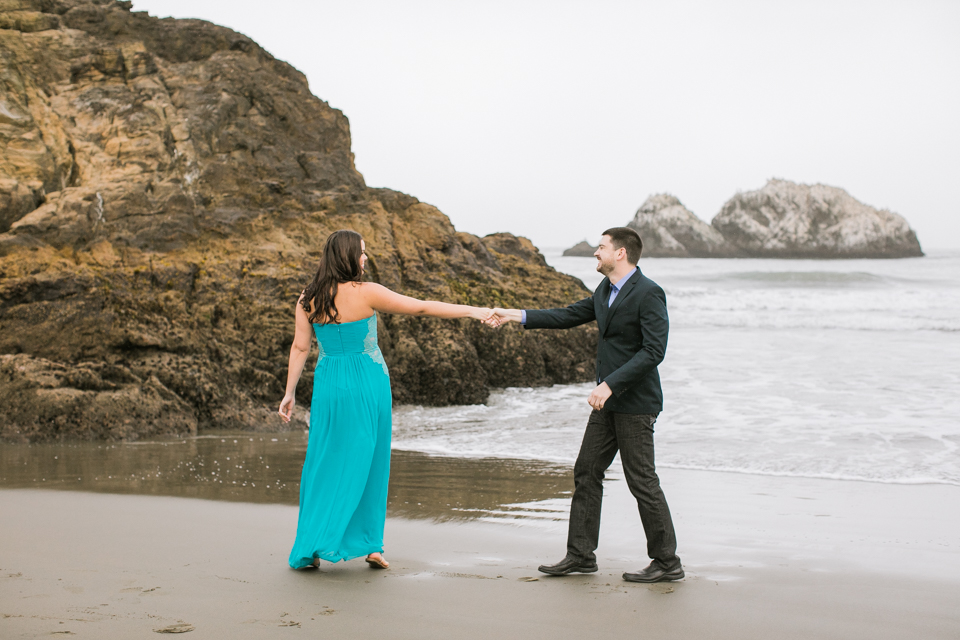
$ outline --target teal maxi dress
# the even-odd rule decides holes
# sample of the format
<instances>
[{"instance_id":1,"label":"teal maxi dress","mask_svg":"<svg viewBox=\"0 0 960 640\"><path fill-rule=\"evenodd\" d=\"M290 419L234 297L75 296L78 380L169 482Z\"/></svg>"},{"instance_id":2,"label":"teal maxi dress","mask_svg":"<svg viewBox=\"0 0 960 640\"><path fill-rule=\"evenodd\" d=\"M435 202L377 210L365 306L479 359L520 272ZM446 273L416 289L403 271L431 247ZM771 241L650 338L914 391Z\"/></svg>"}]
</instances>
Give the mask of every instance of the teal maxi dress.
<instances>
[{"instance_id":1,"label":"teal maxi dress","mask_svg":"<svg viewBox=\"0 0 960 640\"><path fill-rule=\"evenodd\" d=\"M297 568L308 567L317 557L334 563L383 551L383 535L386 512L392 429L392 400L388 370L377 343L377 319L375 314L366 319L340 324L313 324L320 352L316 366L308 442L301 478L299 518L296 537L289 559L290 567Z\"/></svg>"}]
</instances>

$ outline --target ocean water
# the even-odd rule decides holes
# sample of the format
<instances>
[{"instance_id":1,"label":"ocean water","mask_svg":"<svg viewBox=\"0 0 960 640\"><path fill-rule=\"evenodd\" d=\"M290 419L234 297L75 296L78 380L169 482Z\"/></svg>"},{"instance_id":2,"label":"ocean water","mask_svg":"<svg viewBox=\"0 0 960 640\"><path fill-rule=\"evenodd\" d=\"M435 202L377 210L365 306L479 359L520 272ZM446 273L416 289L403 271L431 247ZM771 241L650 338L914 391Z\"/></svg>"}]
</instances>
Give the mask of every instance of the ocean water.
<instances>
[{"instance_id":1,"label":"ocean water","mask_svg":"<svg viewBox=\"0 0 960 640\"><path fill-rule=\"evenodd\" d=\"M661 370L666 405L656 425L658 466L744 473L902 483L960 484L960 252L936 252L919 259L828 261L669 259L641 259L640 268L666 290L671 321L670 341ZM589 411L586 401L591 383L530 389L514 388L495 392L486 405L433 408L403 406L395 408L394 449L435 455L472 458L499 457L567 463L574 461ZM566 258L549 249L544 255L554 268L578 277L592 290L601 280L592 258Z\"/></svg>"}]
</instances>

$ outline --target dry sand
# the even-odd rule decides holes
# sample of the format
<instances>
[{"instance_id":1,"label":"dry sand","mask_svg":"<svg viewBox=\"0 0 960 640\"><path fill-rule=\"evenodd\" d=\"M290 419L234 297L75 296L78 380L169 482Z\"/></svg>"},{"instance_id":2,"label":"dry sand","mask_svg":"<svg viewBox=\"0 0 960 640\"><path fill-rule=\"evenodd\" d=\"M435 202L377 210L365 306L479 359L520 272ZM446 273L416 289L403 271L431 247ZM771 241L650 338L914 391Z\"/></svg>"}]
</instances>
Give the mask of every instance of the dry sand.
<instances>
[{"instance_id":1,"label":"dry sand","mask_svg":"<svg viewBox=\"0 0 960 640\"><path fill-rule=\"evenodd\" d=\"M291 506L29 489L0 490L0 637L153 638L155 630L183 624L193 638L337 637L342 638L622 638L960 638L960 487L937 485L907 486L665 470L661 474L675 516L687 578L673 584L639 585L622 582L620 573L644 566L640 524L622 481L608 484L598 574L552 578L537 574L537 564L562 558L565 522L513 525L478 522L459 523L389 518L386 555L393 565L389 571L374 571L359 560L297 573L285 565L296 523L297 509Z\"/></svg>"}]
</instances>

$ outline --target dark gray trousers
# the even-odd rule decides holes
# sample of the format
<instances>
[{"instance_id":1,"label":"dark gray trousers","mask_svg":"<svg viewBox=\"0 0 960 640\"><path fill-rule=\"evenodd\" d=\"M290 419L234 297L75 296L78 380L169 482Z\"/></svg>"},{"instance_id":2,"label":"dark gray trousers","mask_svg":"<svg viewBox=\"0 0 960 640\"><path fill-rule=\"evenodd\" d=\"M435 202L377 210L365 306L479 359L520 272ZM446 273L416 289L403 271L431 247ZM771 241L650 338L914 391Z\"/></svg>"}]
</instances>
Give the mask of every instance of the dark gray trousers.
<instances>
[{"instance_id":1,"label":"dark gray trousers","mask_svg":"<svg viewBox=\"0 0 960 640\"><path fill-rule=\"evenodd\" d=\"M568 554L591 563L596 561L595 551L598 546L604 475L619 450L627 484L638 504L639 512L646 536L648 556L664 569L671 569L680 563L676 553L676 537L670 512L655 469L653 427L658 414L641 415L617 413L605 410L591 412L574 470L575 491L572 499L567 546Z\"/></svg>"}]
</instances>

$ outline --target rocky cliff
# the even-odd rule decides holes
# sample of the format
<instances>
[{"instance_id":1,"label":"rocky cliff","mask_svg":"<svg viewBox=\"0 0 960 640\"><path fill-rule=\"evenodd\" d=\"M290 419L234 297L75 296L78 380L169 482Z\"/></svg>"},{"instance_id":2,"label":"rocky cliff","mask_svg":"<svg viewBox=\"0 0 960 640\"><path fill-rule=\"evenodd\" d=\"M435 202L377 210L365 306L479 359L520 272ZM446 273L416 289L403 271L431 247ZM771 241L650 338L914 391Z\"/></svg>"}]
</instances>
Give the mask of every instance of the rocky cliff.
<instances>
[{"instance_id":1,"label":"rocky cliff","mask_svg":"<svg viewBox=\"0 0 960 640\"><path fill-rule=\"evenodd\" d=\"M880 210L858 201L843 189L819 184L805 185L775 178L757 191L739 193L726 202L710 224L744 255L754 257L807 258L895 258L923 256L916 234L904 218L887 210Z\"/></svg>"},{"instance_id":2,"label":"rocky cliff","mask_svg":"<svg viewBox=\"0 0 960 640\"><path fill-rule=\"evenodd\" d=\"M643 242L643 255L647 257L733 257L738 253L737 248L733 246L715 229L701 220L684 206L677 197L667 194L657 194L649 197L637 211L634 218L628 225L639 233Z\"/></svg>"},{"instance_id":3,"label":"rocky cliff","mask_svg":"<svg viewBox=\"0 0 960 640\"><path fill-rule=\"evenodd\" d=\"M203 21L156 19L114 0L0 0L0 438L32 441L69 438L131 438L212 428L275 429L281 426L274 412L283 390L296 298L315 268L325 236L339 228L355 228L368 241L368 277L407 295L473 304L535 307L567 304L589 294L580 281L553 271L530 241L506 234L478 237L457 231L438 209L400 192L368 188L354 166L347 117L312 95L302 74L238 33ZM592 380L596 328L559 332L519 332L514 325L494 332L475 323L384 315L380 319L381 346L391 369L395 401L435 404L483 402L492 387ZM297 393L302 406L309 405L312 377L308 365Z\"/></svg>"}]
</instances>

